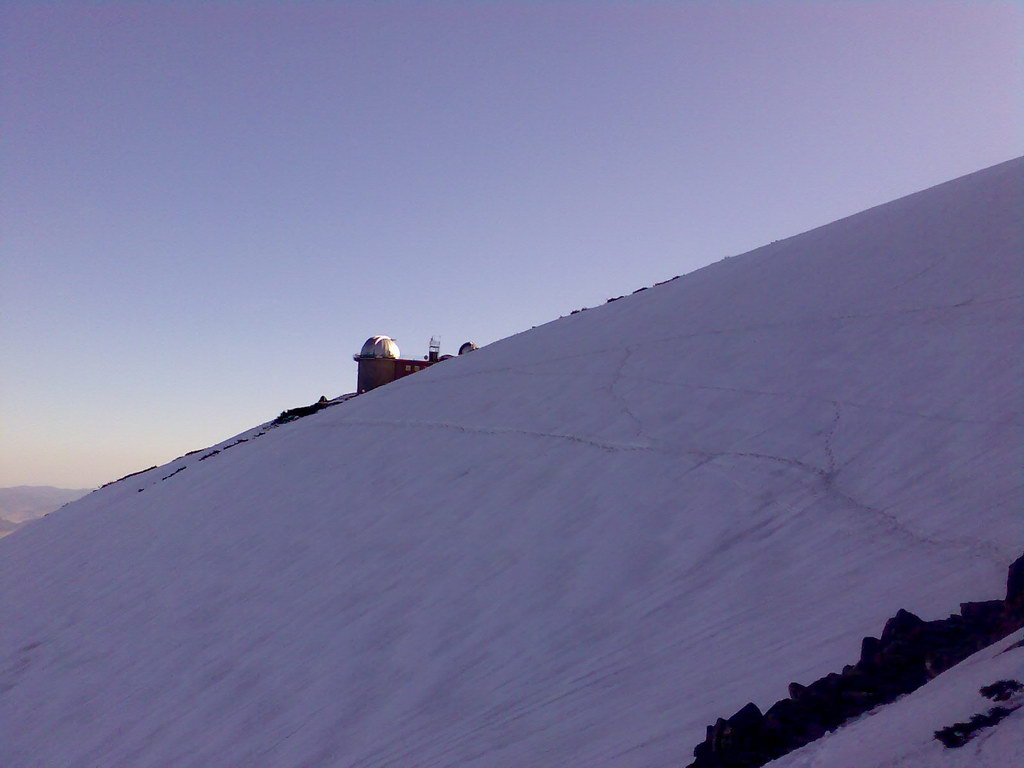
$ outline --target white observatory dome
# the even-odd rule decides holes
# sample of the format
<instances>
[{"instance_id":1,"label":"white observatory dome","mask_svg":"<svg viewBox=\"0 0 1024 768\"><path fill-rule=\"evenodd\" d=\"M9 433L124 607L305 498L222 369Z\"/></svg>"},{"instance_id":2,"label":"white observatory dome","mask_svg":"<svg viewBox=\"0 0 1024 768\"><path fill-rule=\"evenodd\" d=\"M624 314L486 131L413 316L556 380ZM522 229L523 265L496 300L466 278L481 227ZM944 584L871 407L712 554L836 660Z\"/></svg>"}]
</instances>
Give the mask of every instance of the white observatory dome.
<instances>
[{"instance_id":1,"label":"white observatory dome","mask_svg":"<svg viewBox=\"0 0 1024 768\"><path fill-rule=\"evenodd\" d=\"M383 336L380 335L369 338L363 345L360 352L359 357L364 358L384 358L397 359L400 355L400 351L396 342L388 336Z\"/></svg>"}]
</instances>

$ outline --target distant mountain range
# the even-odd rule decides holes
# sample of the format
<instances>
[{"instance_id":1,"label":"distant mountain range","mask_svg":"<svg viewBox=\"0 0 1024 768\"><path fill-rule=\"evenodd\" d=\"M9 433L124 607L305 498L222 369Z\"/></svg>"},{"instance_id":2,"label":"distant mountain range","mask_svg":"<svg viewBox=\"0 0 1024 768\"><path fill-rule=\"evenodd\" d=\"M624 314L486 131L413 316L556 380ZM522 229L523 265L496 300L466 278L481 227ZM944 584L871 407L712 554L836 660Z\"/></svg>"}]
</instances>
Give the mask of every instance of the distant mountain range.
<instances>
[{"instance_id":1,"label":"distant mountain range","mask_svg":"<svg viewBox=\"0 0 1024 768\"><path fill-rule=\"evenodd\" d=\"M16 486L18 487L0 488L0 537L8 534L24 523L50 513L67 503L76 500L89 493L92 489L67 489L48 486Z\"/></svg>"}]
</instances>

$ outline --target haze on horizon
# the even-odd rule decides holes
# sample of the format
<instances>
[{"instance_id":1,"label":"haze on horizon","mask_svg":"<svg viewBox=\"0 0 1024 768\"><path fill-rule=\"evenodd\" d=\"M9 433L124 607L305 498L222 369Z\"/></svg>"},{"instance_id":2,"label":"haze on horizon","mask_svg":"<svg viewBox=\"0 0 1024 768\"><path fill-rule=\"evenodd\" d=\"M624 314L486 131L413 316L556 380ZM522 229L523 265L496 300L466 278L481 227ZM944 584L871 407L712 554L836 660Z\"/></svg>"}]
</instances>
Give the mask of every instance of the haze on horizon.
<instances>
[{"instance_id":1,"label":"haze on horizon","mask_svg":"<svg viewBox=\"0 0 1024 768\"><path fill-rule=\"evenodd\" d=\"M1022 7L1014 2L775 4L365 3L136 5L9 3L0 8L0 108L6 131L0 154L0 343L6 363L0 382L0 485L93 486L228 437L291 407L354 389L353 353L368 335L396 336L406 354L422 354L432 333L451 351L468 338L483 344L632 290L1022 154Z\"/></svg>"}]
</instances>

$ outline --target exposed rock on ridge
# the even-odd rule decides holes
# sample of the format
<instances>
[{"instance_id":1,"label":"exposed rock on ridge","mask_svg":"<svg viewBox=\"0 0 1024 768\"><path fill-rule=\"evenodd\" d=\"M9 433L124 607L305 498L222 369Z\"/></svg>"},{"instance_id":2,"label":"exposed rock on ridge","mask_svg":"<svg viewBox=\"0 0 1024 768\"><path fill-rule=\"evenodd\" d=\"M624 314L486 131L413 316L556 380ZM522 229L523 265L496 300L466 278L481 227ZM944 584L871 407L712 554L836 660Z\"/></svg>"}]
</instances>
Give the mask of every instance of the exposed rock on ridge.
<instances>
[{"instance_id":1,"label":"exposed rock on ridge","mask_svg":"<svg viewBox=\"0 0 1024 768\"><path fill-rule=\"evenodd\" d=\"M720 718L707 729L706 739L694 749L695 759L687 768L756 768L817 739L849 719L914 690L966 658L1024 626L1024 554L1009 567L1005 600L961 603L960 612L945 619L927 622L902 609L886 622L880 638L864 637L859 661L806 686L791 682L789 689L790 697L776 702L764 714L751 702L727 719Z\"/></svg>"}]
</instances>

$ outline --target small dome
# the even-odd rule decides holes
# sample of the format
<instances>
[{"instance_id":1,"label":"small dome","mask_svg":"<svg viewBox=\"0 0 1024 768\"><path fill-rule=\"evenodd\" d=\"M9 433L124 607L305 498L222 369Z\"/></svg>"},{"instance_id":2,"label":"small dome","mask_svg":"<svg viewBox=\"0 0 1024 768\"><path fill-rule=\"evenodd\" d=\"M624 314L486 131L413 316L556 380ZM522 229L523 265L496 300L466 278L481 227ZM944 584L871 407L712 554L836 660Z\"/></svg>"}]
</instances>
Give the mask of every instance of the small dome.
<instances>
[{"instance_id":1,"label":"small dome","mask_svg":"<svg viewBox=\"0 0 1024 768\"><path fill-rule=\"evenodd\" d=\"M359 357L364 358L384 358L397 359L400 355L400 351L396 342L389 337L379 335L370 338L364 344L360 352Z\"/></svg>"},{"instance_id":2,"label":"small dome","mask_svg":"<svg viewBox=\"0 0 1024 768\"><path fill-rule=\"evenodd\" d=\"M478 347L473 341L468 341L460 346L458 353L459 355L463 355L469 352L476 350Z\"/></svg>"}]
</instances>

